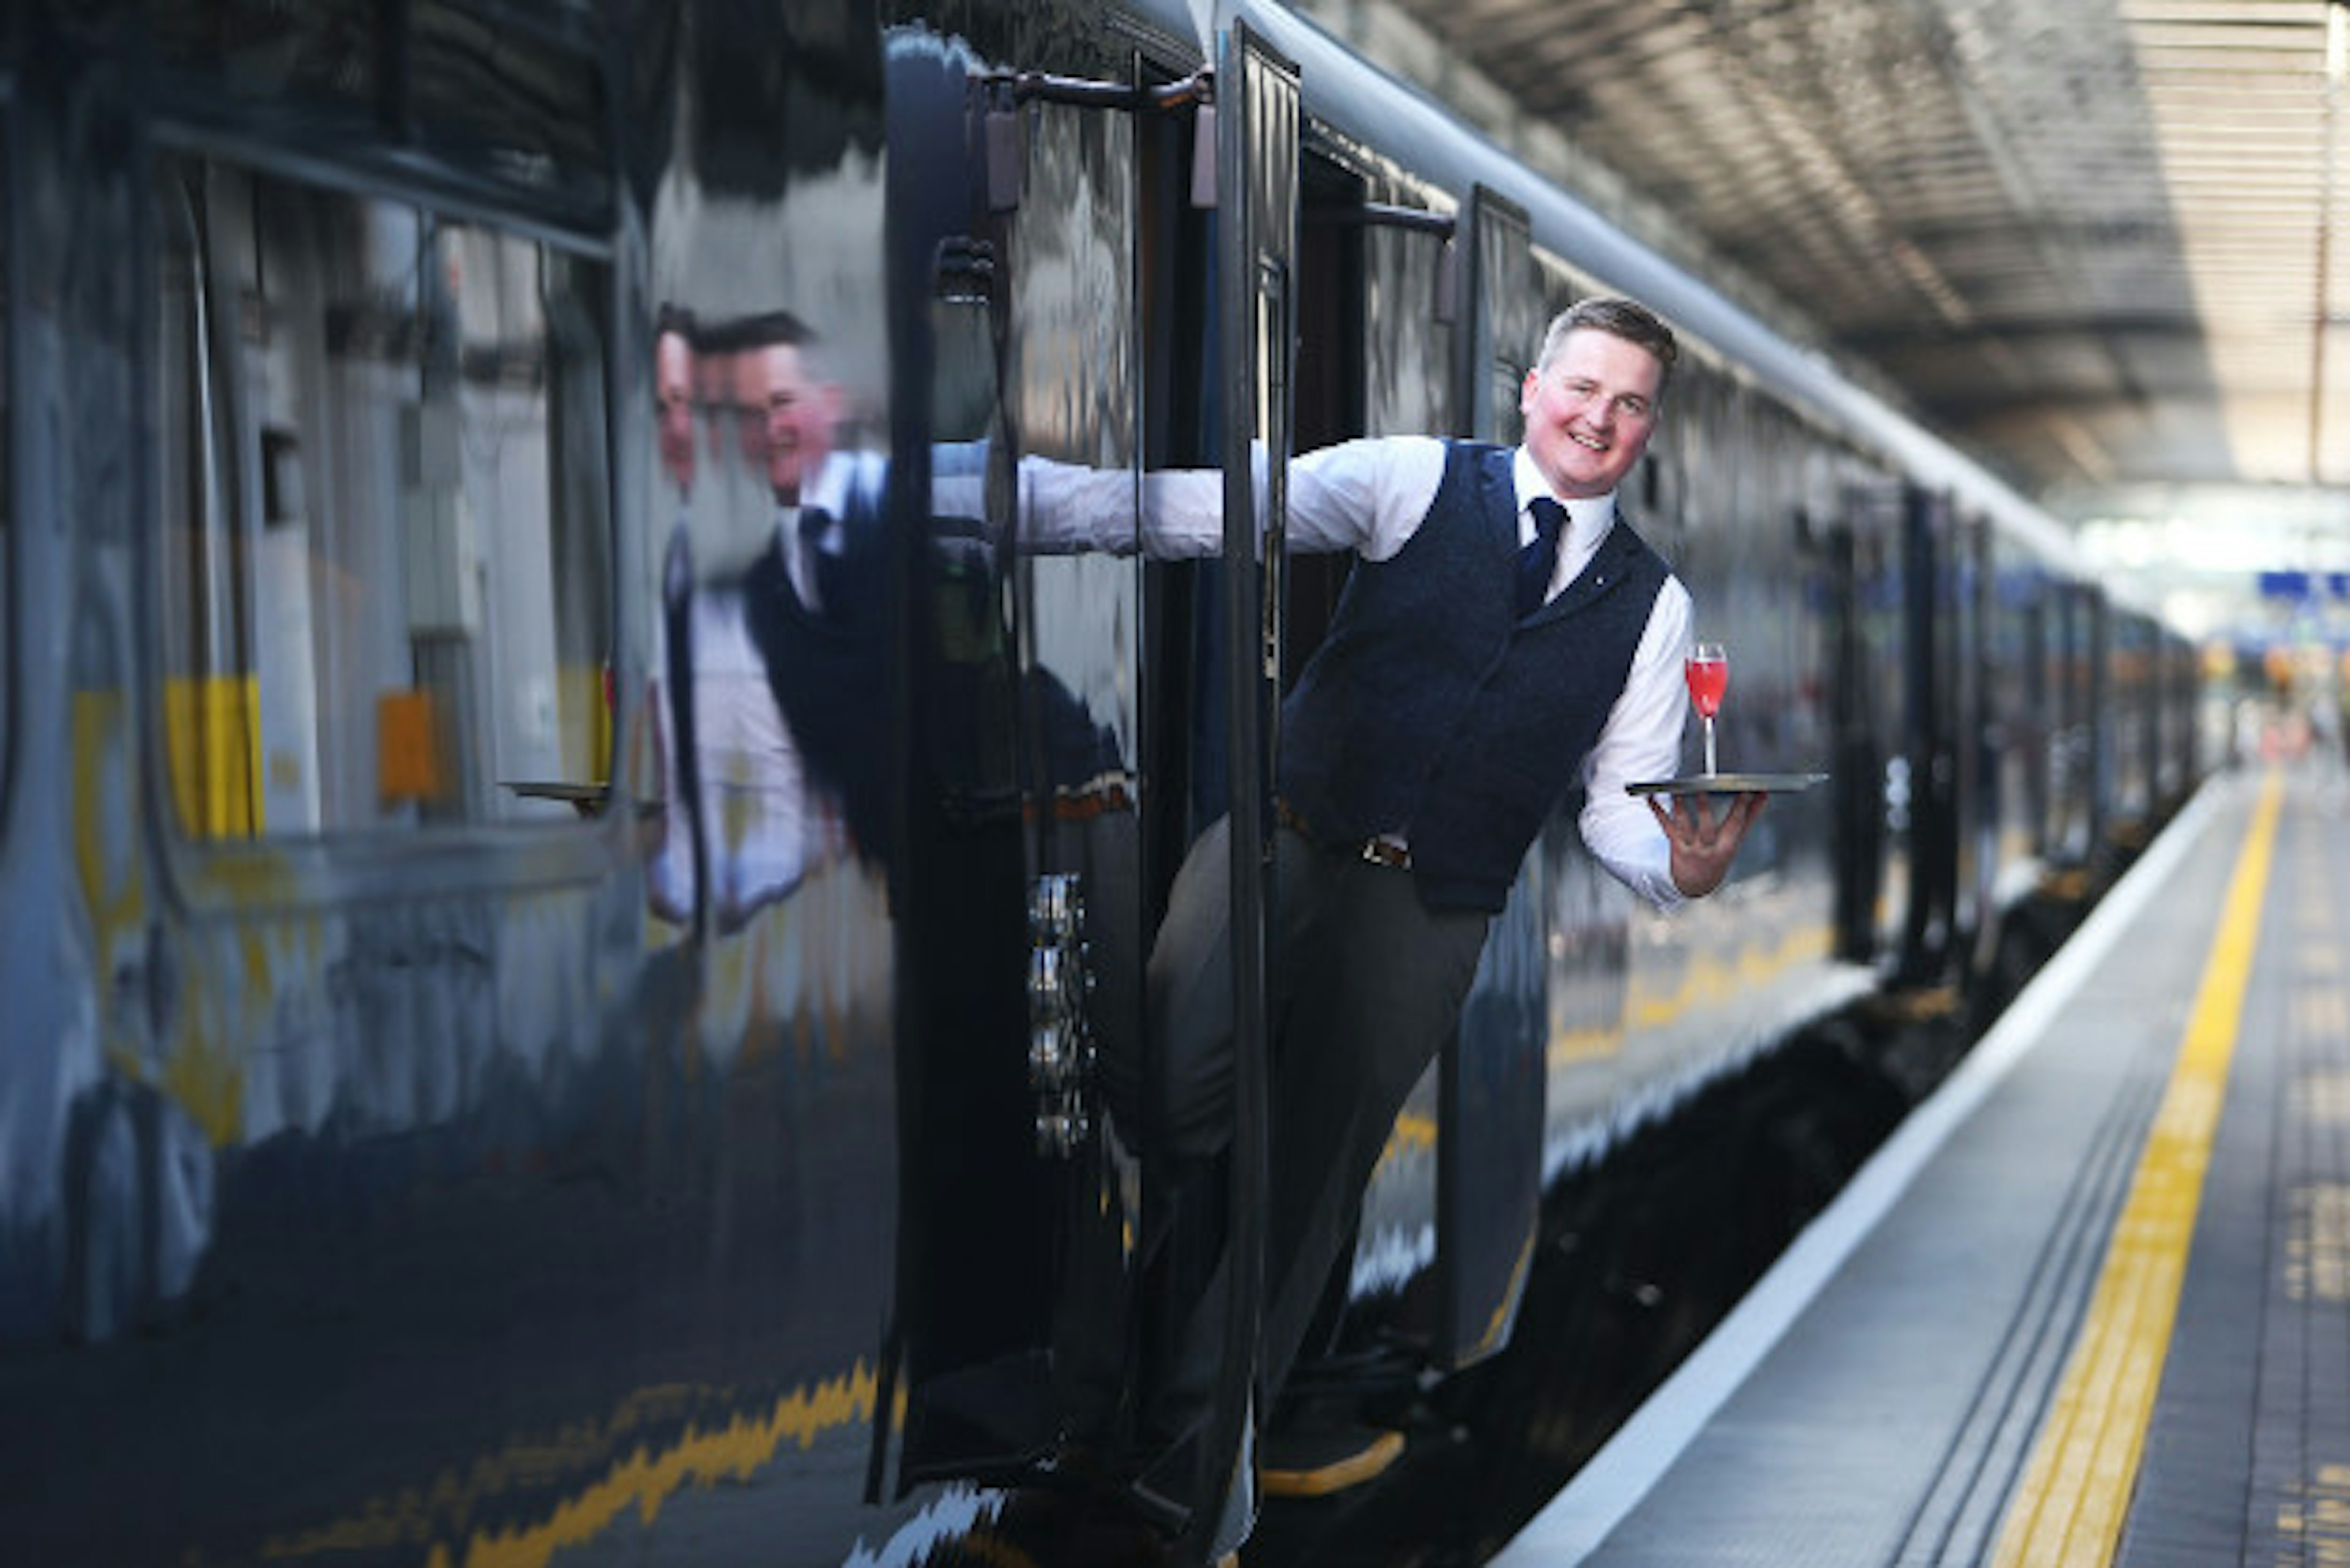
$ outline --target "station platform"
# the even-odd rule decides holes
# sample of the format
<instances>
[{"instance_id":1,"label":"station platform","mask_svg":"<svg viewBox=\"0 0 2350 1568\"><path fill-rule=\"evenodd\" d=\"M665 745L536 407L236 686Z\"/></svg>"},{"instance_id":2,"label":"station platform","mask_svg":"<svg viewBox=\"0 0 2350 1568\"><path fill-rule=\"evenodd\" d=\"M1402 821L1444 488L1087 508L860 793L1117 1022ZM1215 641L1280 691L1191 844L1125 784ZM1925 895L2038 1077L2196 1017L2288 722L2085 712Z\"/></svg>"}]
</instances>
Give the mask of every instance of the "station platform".
<instances>
[{"instance_id":1,"label":"station platform","mask_svg":"<svg viewBox=\"0 0 2350 1568\"><path fill-rule=\"evenodd\" d=\"M2350 1563L2350 924L2337 889L2350 877L2350 788L2337 769L2227 775L2200 791L1930 1099L1921 1104L1741 1303L1543 1512L1491 1561L1494 1568L1915 1565L2130 1565L2168 1568Z\"/></svg>"}]
</instances>

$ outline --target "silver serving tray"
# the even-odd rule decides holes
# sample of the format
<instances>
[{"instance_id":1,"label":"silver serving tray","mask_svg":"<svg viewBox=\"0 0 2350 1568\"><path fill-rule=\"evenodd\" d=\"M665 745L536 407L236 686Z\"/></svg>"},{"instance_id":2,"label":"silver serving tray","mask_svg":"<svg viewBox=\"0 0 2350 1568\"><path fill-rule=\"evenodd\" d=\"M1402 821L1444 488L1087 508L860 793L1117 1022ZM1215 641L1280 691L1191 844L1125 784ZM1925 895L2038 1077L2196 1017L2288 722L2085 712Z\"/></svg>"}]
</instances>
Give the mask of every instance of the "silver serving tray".
<instances>
[{"instance_id":1,"label":"silver serving tray","mask_svg":"<svg viewBox=\"0 0 2350 1568\"><path fill-rule=\"evenodd\" d=\"M1638 795L1738 794L1800 792L1827 780L1828 774L1805 771L1802 773L1728 773L1690 775L1673 779L1631 783L1625 786L1628 794Z\"/></svg>"}]
</instances>

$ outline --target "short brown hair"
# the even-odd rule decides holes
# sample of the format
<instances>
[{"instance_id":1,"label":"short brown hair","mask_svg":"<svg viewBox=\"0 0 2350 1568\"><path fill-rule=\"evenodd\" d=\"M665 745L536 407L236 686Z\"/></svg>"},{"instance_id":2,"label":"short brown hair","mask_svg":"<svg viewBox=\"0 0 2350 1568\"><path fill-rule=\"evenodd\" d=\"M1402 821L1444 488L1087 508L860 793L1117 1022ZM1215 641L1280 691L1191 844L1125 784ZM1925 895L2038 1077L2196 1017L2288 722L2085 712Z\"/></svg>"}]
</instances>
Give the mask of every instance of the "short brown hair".
<instances>
[{"instance_id":1,"label":"short brown hair","mask_svg":"<svg viewBox=\"0 0 2350 1568\"><path fill-rule=\"evenodd\" d=\"M1657 398L1661 403L1678 358L1678 342L1672 330L1646 306L1627 297L1596 296L1576 302L1552 320L1545 333L1537 367L1549 365L1569 335L1577 330L1597 330L1620 337L1649 351L1661 366Z\"/></svg>"}]
</instances>

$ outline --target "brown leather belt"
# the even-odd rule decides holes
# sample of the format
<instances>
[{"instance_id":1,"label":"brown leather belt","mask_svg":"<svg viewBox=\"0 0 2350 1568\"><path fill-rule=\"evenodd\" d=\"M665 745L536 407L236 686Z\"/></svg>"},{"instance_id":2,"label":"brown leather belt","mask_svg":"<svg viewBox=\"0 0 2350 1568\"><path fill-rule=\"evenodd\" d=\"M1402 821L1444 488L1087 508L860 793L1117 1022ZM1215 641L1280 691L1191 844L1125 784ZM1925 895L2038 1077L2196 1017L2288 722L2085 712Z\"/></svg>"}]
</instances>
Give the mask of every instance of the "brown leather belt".
<instances>
[{"instance_id":1,"label":"brown leather belt","mask_svg":"<svg viewBox=\"0 0 2350 1568\"><path fill-rule=\"evenodd\" d=\"M1359 841L1355 847L1359 858L1368 864L1394 869L1410 869L1411 858L1408 846L1387 837L1375 836ZM1325 843L1310 827L1303 817L1284 799L1276 797L1274 804L1276 822L1318 846Z\"/></svg>"}]
</instances>

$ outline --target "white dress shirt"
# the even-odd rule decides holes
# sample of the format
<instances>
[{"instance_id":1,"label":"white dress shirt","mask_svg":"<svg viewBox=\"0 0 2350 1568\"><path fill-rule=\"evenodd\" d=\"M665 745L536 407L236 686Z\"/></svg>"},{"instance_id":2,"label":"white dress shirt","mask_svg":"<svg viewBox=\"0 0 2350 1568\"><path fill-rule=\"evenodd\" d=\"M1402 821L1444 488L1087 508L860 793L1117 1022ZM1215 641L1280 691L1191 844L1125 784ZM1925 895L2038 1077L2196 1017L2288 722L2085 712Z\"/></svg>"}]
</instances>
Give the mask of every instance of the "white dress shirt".
<instances>
[{"instance_id":1,"label":"white dress shirt","mask_svg":"<svg viewBox=\"0 0 2350 1568\"><path fill-rule=\"evenodd\" d=\"M882 493L887 460L879 452L835 452L803 489L798 504L777 504L773 545L800 601L812 612L821 613L832 607L824 606L818 584L818 555L837 559L846 552L847 520ZM820 529L804 532L799 524L805 508L822 512L826 520Z\"/></svg>"},{"instance_id":2,"label":"white dress shirt","mask_svg":"<svg viewBox=\"0 0 2350 1568\"><path fill-rule=\"evenodd\" d=\"M762 907L790 896L814 869L838 855L843 847L838 804L810 776L804 750L779 707L740 584L723 580L697 583L687 614L696 764L710 905L721 930L736 929ZM771 544L795 591L812 612L820 612L815 556L840 555L860 500L879 493L884 461L876 453L834 452L804 491L801 500L830 519L821 530L803 535L798 507L776 506ZM666 812L662 843L649 868L650 900L657 910L673 920L688 919L697 897L689 816L682 809ZM655 620L654 692L664 799L681 803L684 793L665 696L669 670L666 616Z\"/></svg>"},{"instance_id":3,"label":"white dress shirt","mask_svg":"<svg viewBox=\"0 0 2350 1568\"><path fill-rule=\"evenodd\" d=\"M1577 824L1587 847L1609 872L1654 908L1669 910L1685 901L1669 875L1669 845L1643 799L1626 794L1626 783L1677 775L1688 702L1682 667L1691 623L1691 598L1678 576L1670 576L1658 594L1622 691L1583 767L1586 798ZM1142 476L1139 528L1135 525L1135 476L1026 458L1020 466L1023 545L1034 549L1140 549L1152 558L1201 558L1222 551L1223 475L1219 470L1161 470ZM1437 438L1410 436L1354 440L1300 455L1289 465L1286 548L1299 552L1353 551L1367 561L1387 561L1399 554L1422 524L1442 482L1447 444ZM1555 595L1586 566L1615 520L1613 493L1594 499L1560 498L1568 515L1548 594ZM1528 503L1550 491L1523 446L1513 460L1521 545L1534 537Z\"/></svg>"}]
</instances>

